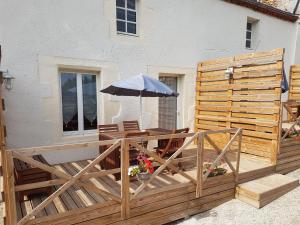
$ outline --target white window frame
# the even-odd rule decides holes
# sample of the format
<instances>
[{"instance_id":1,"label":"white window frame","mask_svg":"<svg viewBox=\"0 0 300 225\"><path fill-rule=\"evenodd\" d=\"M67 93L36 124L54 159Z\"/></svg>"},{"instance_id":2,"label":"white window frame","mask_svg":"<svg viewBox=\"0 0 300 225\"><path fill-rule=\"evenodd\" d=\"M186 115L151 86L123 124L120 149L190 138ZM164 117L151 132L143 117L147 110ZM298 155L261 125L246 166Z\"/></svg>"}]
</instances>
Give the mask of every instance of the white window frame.
<instances>
[{"instance_id":1,"label":"white window frame","mask_svg":"<svg viewBox=\"0 0 300 225\"><path fill-rule=\"evenodd\" d=\"M98 84L98 77L97 73L89 71L84 71L80 72L68 70L69 71L60 70L59 73L60 92L61 110L61 124L63 124L63 107L62 96L61 79L62 73L69 73L76 74L77 91L78 121L78 131L63 131L63 126L61 126L62 130L64 136L83 135L96 134L99 128L94 129L90 130L84 130L83 106L83 102L82 83L82 75L87 74L96 76L96 94L95 92L97 99L97 122L98 124L99 123L99 117L98 94L97 96L98 87L97 82ZM98 127L98 125L97 123L97 127Z\"/></svg>"},{"instance_id":2,"label":"white window frame","mask_svg":"<svg viewBox=\"0 0 300 225\"><path fill-rule=\"evenodd\" d=\"M252 47L253 41L253 22L249 21L247 21L246 30L246 40L245 45L246 49L252 49L253 45ZM251 37L249 38L247 38L248 31L251 35ZM250 42L250 46L248 48L247 44L247 40L248 41ZM248 29L248 24L251 24L251 29Z\"/></svg>"},{"instance_id":3,"label":"white window frame","mask_svg":"<svg viewBox=\"0 0 300 225\"><path fill-rule=\"evenodd\" d=\"M137 0L133 0L135 1L135 9L133 9L127 8L127 0L123 0L125 1L125 7L120 7L116 5L116 26L117 34L121 34L133 36L138 36L138 2ZM127 11L130 11L135 12L136 16L136 20L135 22L129 21L127 19ZM132 23L135 24L136 28L136 34L127 32L127 25L128 23ZM121 9L125 10L125 20L117 18L117 9ZM117 22L120 21L125 22L125 26L126 32L118 31Z\"/></svg>"}]
</instances>

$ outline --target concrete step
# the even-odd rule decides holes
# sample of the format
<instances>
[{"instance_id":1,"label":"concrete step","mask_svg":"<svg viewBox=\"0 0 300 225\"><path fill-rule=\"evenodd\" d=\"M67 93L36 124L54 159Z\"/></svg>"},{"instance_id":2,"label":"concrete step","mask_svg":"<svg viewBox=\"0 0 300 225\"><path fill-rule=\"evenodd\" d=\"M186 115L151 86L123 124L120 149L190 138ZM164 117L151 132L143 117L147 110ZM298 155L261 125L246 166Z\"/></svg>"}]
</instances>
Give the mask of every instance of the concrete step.
<instances>
[{"instance_id":1,"label":"concrete step","mask_svg":"<svg viewBox=\"0 0 300 225\"><path fill-rule=\"evenodd\" d=\"M236 189L236 198L253 206L257 208L260 208L266 205L285 194L290 191L299 186L299 180L294 178L279 174L273 174L268 176L254 180L238 185Z\"/></svg>"}]
</instances>

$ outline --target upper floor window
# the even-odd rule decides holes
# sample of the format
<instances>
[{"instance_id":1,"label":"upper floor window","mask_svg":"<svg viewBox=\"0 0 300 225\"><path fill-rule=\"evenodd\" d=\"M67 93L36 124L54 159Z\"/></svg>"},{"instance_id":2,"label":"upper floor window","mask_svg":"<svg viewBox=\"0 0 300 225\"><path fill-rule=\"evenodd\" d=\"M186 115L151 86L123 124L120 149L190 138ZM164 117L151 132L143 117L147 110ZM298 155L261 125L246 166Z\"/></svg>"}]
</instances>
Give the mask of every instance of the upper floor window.
<instances>
[{"instance_id":1,"label":"upper floor window","mask_svg":"<svg viewBox=\"0 0 300 225\"><path fill-rule=\"evenodd\" d=\"M246 48L252 48L252 24L251 22L247 22L246 33Z\"/></svg>"},{"instance_id":2,"label":"upper floor window","mask_svg":"<svg viewBox=\"0 0 300 225\"><path fill-rule=\"evenodd\" d=\"M61 72L60 80L61 82L62 111L63 132L67 134L67 133L76 134L82 134L90 130L97 130L97 102L96 79L96 74L87 73L71 72Z\"/></svg>"},{"instance_id":3,"label":"upper floor window","mask_svg":"<svg viewBox=\"0 0 300 225\"><path fill-rule=\"evenodd\" d=\"M248 49L253 49L255 42L256 40L257 42L257 34L258 28L257 28L259 20L249 17L247 19L246 32L246 36L245 47Z\"/></svg>"},{"instance_id":4,"label":"upper floor window","mask_svg":"<svg viewBox=\"0 0 300 225\"><path fill-rule=\"evenodd\" d=\"M116 20L117 26L117 31L118 33L131 34L136 35L137 33L137 4L136 0L116 0L116 12L117 22Z\"/></svg>"}]
</instances>

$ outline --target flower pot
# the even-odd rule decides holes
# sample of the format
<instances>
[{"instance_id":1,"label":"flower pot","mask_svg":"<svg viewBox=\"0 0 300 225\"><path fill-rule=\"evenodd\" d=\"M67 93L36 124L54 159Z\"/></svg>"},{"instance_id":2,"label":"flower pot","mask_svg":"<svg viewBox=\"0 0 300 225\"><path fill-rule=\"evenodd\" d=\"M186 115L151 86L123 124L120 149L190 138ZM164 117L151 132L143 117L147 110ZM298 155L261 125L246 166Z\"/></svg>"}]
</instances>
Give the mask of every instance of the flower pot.
<instances>
[{"instance_id":1,"label":"flower pot","mask_svg":"<svg viewBox=\"0 0 300 225\"><path fill-rule=\"evenodd\" d=\"M212 170L212 172L207 176L209 177L213 177L222 175L226 174L227 170L224 168L222 168L218 167L220 168L216 168ZM206 174L207 170L206 170L202 173L205 174Z\"/></svg>"},{"instance_id":2,"label":"flower pot","mask_svg":"<svg viewBox=\"0 0 300 225\"><path fill-rule=\"evenodd\" d=\"M141 172L143 173L140 173L136 175L138 180L141 181L145 181L150 179L150 174L146 172Z\"/></svg>"}]
</instances>

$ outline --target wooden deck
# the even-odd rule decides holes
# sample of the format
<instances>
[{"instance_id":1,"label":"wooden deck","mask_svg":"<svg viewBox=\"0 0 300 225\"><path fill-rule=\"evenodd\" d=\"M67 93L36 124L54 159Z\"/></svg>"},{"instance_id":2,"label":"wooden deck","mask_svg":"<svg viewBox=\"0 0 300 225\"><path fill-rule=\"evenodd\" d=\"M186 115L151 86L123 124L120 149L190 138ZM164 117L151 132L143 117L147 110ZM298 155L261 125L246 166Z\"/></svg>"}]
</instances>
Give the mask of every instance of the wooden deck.
<instances>
[{"instance_id":1,"label":"wooden deck","mask_svg":"<svg viewBox=\"0 0 300 225\"><path fill-rule=\"evenodd\" d=\"M53 218L57 219L57 225L64 221L72 212L80 210L85 212L86 220L79 218L67 220L74 223L79 221L92 224L96 221L101 221L101 224L110 224L105 222L105 216L100 220L103 207L115 204L104 195L96 194L82 187L73 186L62 194L35 216L35 224L47 224L49 220L53 224ZM193 186L190 181L179 174L173 174L165 170L148 186L139 198L132 203L133 205L131 212L131 216L136 219L131 219L132 223L135 221L143 221L141 214L153 212L173 206L183 202L188 199L196 201L195 194L193 191ZM202 201L210 204L206 207L201 204L198 206L199 210L194 209L196 213L204 211L210 208L209 206L215 206L231 199L234 197L234 192L235 184L233 176L229 168L228 175L213 178L209 178L209 182L207 186L204 190L206 197ZM264 158L246 154L241 154L240 175L243 180L247 179L250 180L260 177L258 171L265 170L263 174L268 173L271 163ZM23 202L17 202L17 209L18 221L32 211L32 209L38 205L47 198L47 195L41 195L30 196ZM115 181L113 174L105 177L95 178L94 182L107 190L113 191L114 194L119 195L121 190L121 181ZM60 164L54 167L73 176L91 162L91 160L82 161ZM192 163L188 163L184 168L187 168L186 173L195 178L197 172ZM130 182L130 189L132 193L136 190L141 183L135 179ZM111 216L120 211L119 206L110 212ZM100 171L100 167L96 166L91 172L95 172ZM208 159L212 152L207 152L206 159ZM230 157L234 165L234 154ZM160 220L167 221L164 217ZM92 211L87 207L92 207ZM155 220L157 225L159 220ZM212 194L216 194L215 198ZM169 198L167 202L165 198Z\"/></svg>"},{"instance_id":2,"label":"wooden deck","mask_svg":"<svg viewBox=\"0 0 300 225\"><path fill-rule=\"evenodd\" d=\"M193 214L205 211L234 198L235 188L234 175L231 173L224 176L209 178L204 188L203 193L203 197L196 199L194 185L179 175L161 174L143 194L129 204L131 209L130 215L129 224L159 224L172 221L178 216L178 219L190 214ZM56 199L37 215L34 219L27 224L78 224L112 224L121 220L120 211L120 205L102 196L94 194L83 188L76 187L72 187ZM21 203L17 202L17 208L18 220L30 213L32 209L46 199L47 195L36 195ZM97 181L109 189L119 193L121 185L112 178L98 178ZM130 182L131 189L136 189L138 185L138 181ZM59 167L68 167L75 170L74 166L70 164L64 164ZM74 213L85 213L81 216L74 216ZM190 171L191 174L197 171Z\"/></svg>"}]
</instances>

